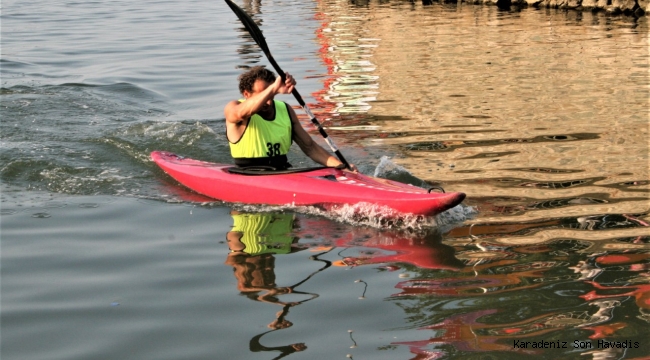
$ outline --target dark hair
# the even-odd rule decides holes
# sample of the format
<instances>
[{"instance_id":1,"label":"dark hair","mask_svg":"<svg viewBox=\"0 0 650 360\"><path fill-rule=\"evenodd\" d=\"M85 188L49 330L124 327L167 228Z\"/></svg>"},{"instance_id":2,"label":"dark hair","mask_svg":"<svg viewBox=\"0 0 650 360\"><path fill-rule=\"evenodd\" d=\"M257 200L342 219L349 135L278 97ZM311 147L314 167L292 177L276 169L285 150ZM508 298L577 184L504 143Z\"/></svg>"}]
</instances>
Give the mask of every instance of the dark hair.
<instances>
[{"instance_id":1,"label":"dark hair","mask_svg":"<svg viewBox=\"0 0 650 360\"><path fill-rule=\"evenodd\" d=\"M269 83L273 83L276 79L276 75L271 71L262 66L256 66L238 76L239 82L239 88L241 95L245 91L252 92L254 84L257 80L262 80Z\"/></svg>"}]
</instances>

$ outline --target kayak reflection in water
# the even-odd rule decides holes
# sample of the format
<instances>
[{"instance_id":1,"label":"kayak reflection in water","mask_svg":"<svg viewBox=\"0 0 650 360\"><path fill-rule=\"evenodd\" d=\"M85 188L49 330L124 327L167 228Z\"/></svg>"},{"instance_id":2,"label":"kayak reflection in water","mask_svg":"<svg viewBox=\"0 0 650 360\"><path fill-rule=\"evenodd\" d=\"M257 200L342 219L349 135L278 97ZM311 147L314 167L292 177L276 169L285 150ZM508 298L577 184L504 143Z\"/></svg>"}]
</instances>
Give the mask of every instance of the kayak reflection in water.
<instances>
[{"instance_id":1,"label":"kayak reflection in water","mask_svg":"<svg viewBox=\"0 0 650 360\"><path fill-rule=\"evenodd\" d=\"M234 224L232 230L228 232L226 236L230 252L225 263L232 266L238 283L238 290L252 300L280 305L282 309L276 313L276 317L268 326L271 330L253 337L250 342L250 348L251 352L268 351L280 351L281 355L274 359L279 359L297 351L303 351L308 347L303 343L296 343L284 346L268 347L261 344L260 339L267 333L291 327L292 323L286 319L290 308L316 298L318 294L302 292L295 289L314 275L330 266L332 262L318 259L319 254L310 258L325 263L323 267L311 274L301 281L291 286L281 287L277 286L275 276L275 254L288 254L306 249L297 245L299 238L291 235L295 220L293 214L280 214L274 213L252 214L240 213L233 211L232 215ZM290 302L281 301L280 297L287 294L307 295L307 299Z\"/></svg>"},{"instance_id":2,"label":"kayak reflection in water","mask_svg":"<svg viewBox=\"0 0 650 360\"><path fill-rule=\"evenodd\" d=\"M364 239L360 241L344 237L336 241L335 246L347 248L356 247L374 249L378 251L364 251L363 255L357 256L347 256L335 262L334 265L352 267L371 264L391 264L390 269L398 269L397 264L409 264L424 269L458 270L464 267L464 263L455 257L455 248L442 243L442 235L436 231L431 231L415 236L410 236L393 231L383 232L375 231L365 234L355 233L352 237Z\"/></svg>"}]
</instances>

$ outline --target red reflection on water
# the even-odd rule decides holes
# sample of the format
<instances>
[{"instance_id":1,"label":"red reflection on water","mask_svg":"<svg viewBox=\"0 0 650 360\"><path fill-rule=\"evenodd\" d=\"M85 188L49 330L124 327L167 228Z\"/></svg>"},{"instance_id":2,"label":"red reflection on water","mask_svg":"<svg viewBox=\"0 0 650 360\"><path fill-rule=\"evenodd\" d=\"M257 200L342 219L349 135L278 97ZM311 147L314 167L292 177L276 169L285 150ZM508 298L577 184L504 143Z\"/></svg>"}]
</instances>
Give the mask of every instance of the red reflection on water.
<instances>
[{"instance_id":1,"label":"red reflection on water","mask_svg":"<svg viewBox=\"0 0 650 360\"><path fill-rule=\"evenodd\" d=\"M629 291L623 293L603 295L598 295L595 290L580 296L582 298L588 301L598 299L617 298L630 296L635 298L637 307L645 309L650 309L650 284L645 284L622 286L603 286L593 281L586 282L592 284L596 289L605 290L621 289ZM643 274L648 278L645 280L650 282L650 274Z\"/></svg>"},{"instance_id":2,"label":"red reflection on water","mask_svg":"<svg viewBox=\"0 0 650 360\"><path fill-rule=\"evenodd\" d=\"M434 232L416 236L412 236L390 231L385 232L372 230L367 232L361 238L368 237L363 241L356 240L360 234L353 232L351 234L335 241L335 247L366 247L384 251L371 254L367 253L360 257L346 257L335 265L342 265L353 266L386 263L407 263L423 269L436 269L457 270L463 267L463 263L454 256L455 251L453 247L441 243L441 235Z\"/></svg>"}]
</instances>

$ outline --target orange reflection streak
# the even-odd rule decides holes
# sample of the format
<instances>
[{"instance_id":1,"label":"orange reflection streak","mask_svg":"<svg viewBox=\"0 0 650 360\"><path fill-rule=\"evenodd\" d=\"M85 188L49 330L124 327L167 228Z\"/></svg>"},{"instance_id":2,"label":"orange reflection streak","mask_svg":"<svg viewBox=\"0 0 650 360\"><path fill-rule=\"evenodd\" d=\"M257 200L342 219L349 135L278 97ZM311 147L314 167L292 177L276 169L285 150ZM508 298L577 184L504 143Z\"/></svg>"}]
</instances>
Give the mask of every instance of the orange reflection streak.
<instances>
[{"instance_id":1,"label":"orange reflection streak","mask_svg":"<svg viewBox=\"0 0 650 360\"><path fill-rule=\"evenodd\" d=\"M620 294L600 295L599 296L595 290L579 297L589 301L597 299L615 298L628 296L632 296L636 299L636 304L639 308L650 309L650 284L622 286L603 286L593 281L587 281L587 283L592 284L597 289L605 290L620 289L630 289L630 291ZM648 277L648 281L650 281L650 274L644 274Z\"/></svg>"},{"instance_id":2,"label":"orange reflection streak","mask_svg":"<svg viewBox=\"0 0 650 360\"><path fill-rule=\"evenodd\" d=\"M618 322L612 324L602 325L590 327L586 327L584 328L595 332L588 338L593 339L600 339L605 338L612 335L617 331L626 327L627 325L624 323Z\"/></svg>"},{"instance_id":3,"label":"orange reflection streak","mask_svg":"<svg viewBox=\"0 0 650 360\"><path fill-rule=\"evenodd\" d=\"M640 262L645 260L650 259L650 253L626 253L624 254L610 254L602 256L596 258L596 262L603 265L624 264L637 264L641 265Z\"/></svg>"},{"instance_id":4,"label":"orange reflection streak","mask_svg":"<svg viewBox=\"0 0 650 360\"><path fill-rule=\"evenodd\" d=\"M314 16L315 19L320 21L321 25L316 31L316 36L320 45L318 52L322 62L326 68L326 74L323 81L324 87L312 93L312 96L315 98L316 102L308 105L314 114L323 118L321 122L325 127L325 122L331 119L335 115L336 103L327 100L327 94L335 78L335 63L333 59L328 56L328 50L330 46L328 37L323 34L324 30L329 27L329 20L326 14L317 11ZM307 122L309 121L306 116L305 118Z\"/></svg>"},{"instance_id":5,"label":"orange reflection streak","mask_svg":"<svg viewBox=\"0 0 650 360\"><path fill-rule=\"evenodd\" d=\"M326 34L331 25L331 21L328 15L323 12L316 12L313 17L321 23L315 34L319 44L318 53L322 63L326 69L326 75L318 76L323 78L323 88L311 93L317 103L308 105L312 111L321 121L324 127L328 126L328 122L333 123L344 121L346 125L353 125L365 119L365 114L346 114L344 119L338 110L342 104L335 101L331 100L332 93L341 76L337 71L337 61L331 55L331 50L334 46L331 42L331 38ZM374 131L370 134L359 131L345 132L345 138L349 141L353 139L361 139L370 136L375 136ZM331 135L338 131L331 129L327 129ZM309 122L307 117L301 117L301 121Z\"/></svg>"}]
</instances>

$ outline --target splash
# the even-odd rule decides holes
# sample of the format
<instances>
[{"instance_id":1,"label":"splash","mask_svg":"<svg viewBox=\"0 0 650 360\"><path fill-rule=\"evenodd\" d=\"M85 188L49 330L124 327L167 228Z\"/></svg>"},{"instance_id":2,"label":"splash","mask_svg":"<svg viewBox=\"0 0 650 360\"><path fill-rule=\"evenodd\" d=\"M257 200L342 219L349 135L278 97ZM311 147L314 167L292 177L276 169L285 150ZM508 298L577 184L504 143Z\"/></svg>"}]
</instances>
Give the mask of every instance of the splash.
<instances>
[{"instance_id":1,"label":"splash","mask_svg":"<svg viewBox=\"0 0 650 360\"><path fill-rule=\"evenodd\" d=\"M293 211L303 214L327 218L331 220L356 226L366 226L379 229L405 230L415 232L435 230L446 232L458 226L475 215L475 209L461 204L435 216L426 216L400 213L388 207L369 203L359 203L350 205L332 205L326 204L319 206L297 206L285 205L279 206L265 205L233 204L233 209L244 212L282 212Z\"/></svg>"},{"instance_id":2,"label":"splash","mask_svg":"<svg viewBox=\"0 0 650 360\"><path fill-rule=\"evenodd\" d=\"M394 163L386 156L382 156L379 163L376 168L373 176L376 177L392 180L408 184L427 189L431 187L427 182L414 176L407 170L401 166Z\"/></svg>"}]
</instances>

